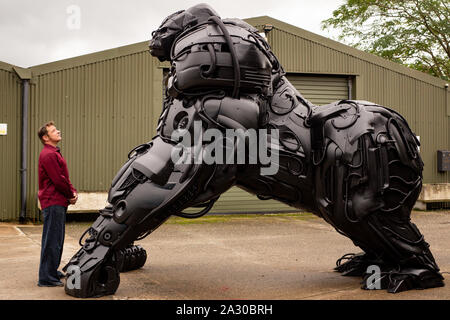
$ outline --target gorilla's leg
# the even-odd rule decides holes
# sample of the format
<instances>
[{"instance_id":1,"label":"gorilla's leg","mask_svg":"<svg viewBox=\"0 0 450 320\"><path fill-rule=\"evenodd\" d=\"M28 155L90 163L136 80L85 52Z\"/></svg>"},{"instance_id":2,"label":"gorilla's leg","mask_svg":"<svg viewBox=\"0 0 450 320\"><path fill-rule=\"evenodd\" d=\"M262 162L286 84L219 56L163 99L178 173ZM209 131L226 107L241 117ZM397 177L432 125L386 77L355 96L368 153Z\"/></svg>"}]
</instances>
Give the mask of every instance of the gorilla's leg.
<instances>
[{"instance_id":1,"label":"gorilla's leg","mask_svg":"<svg viewBox=\"0 0 450 320\"><path fill-rule=\"evenodd\" d=\"M157 137L147 145L143 145L131 159L121 169L112 183L108 199L111 204L101 211L99 217L87 231L89 236L85 241L81 248L64 268L69 275L65 288L67 294L78 297L88 297L112 294L118 289L123 250L128 246L159 227L170 215L178 213L191 205L193 200L204 190L215 169L211 166L196 163L176 165L172 162L171 154L175 147L170 143L164 141L161 137Z\"/></svg>"},{"instance_id":2,"label":"gorilla's leg","mask_svg":"<svg viewBox=\"0 0 450 320\"><path fill-rule=\"evenodd\" d=\"M410 217L413 206L421 191L422 169L423 164L418 153L416 140L403 118L394 112L380 107L360 105L356 113L360 119L367 119L367 123L355 121L353 126L348 126L341 135L348 138L345 144L328 140L323 163L318 168L316 178L317 200L323 217L341 233L351 239L355 245L363 249L364 254L346 255L338 260L336 270L346 275L363 276L365 281L363 288L367 288L367 279L371 276L366 272L369 266L377 266L381 271L381 287L393 293L416 288L440 287L444 285L442 276L426 241ZM335 117L333 124L335 130L346 119L352 119L352 114L342 118ZM359 137L355 141L357 148L350 154L349 140L353 137ZM331 125L325 128L331 133Z\"/></svg>"}]
</instances>

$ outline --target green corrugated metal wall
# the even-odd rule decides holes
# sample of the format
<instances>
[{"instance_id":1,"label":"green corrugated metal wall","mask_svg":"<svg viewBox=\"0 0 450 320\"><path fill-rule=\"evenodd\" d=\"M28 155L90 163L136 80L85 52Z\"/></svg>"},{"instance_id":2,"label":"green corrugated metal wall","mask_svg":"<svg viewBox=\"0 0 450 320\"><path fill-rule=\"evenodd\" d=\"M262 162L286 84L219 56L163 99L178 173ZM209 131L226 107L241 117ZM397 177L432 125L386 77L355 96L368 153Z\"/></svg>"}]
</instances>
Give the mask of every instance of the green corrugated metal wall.
<instances>
[{"instance_id":1,"label":"green corrugated metal wall","mask_svg":"<svg viewBox=\"0 0 450 320\"><path fill-rule=\"evenodd\" d=\"M21 142L20 138L21 130L21 82L13 70L11 66L0 62L0 123L7 123L7 135L0 135L0 221L5 220L10 220L18 218L20 207L20 156Z\"/></svg>"},{"instance_id":2,"label":"green corrugated metal wall","mask_svg":"<svg viewBox=\"0 0 450 320\"><path fill-rule=\"evenodd\" d=\"M62 153L67 160L72 183L80 191L105 191L109 189L111 181L119 169L127 159L127 155L132 148L140 144L151 140L155 131L156 122L161 110L162 102L162 72L158 65L145 48L145 50L125 55L120 55L106 59L101 54L90 56L94 62L77 65L78 60L72 61L76 66L53 71L48 71L48 66L32 68L34 76L31 88L31 101L29 125L30 153L28 164L30 169L28 173L29 185L28 218L37 219L37 212L36 208L38 183L37 176L37 159L42 146L37 136L38 128L47 121L54 120L58 129L62 131L63 140L60 145Z\"/></svg>"}]
</instances>

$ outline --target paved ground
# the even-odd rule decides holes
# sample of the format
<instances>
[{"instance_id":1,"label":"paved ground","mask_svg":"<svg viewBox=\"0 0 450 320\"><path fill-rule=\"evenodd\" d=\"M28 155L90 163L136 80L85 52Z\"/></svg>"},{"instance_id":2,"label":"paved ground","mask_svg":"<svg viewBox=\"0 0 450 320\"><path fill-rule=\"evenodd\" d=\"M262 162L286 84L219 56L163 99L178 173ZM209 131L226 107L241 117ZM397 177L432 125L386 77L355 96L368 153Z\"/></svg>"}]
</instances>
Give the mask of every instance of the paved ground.
<instances>
[{"instance_id":1,"label":"paved ground","mask_svg":"<svg viewBox=\"0 0 450 320\"><path fill-rule=\"evenodd\" d=\"M121 274L121 283L115 295L98 298L102 300L119 299L150 299L154 300L183 299L195 300L200 299L245 299L295 300L306 299L366 300L383 299L437 299L450 300L450 282L447 287L390 294L385 291L366 291L360 289L360 278L344 277L332 271L337 258L348 252L360 252L350 240L340 235L324 221L309 214L278 214L280 215L221 216L211 215L195 220L184 220L180 218L172 218L147 238L137 243L143 246L150 255L143 269ZM51 299L78 300L65 294L63 287L49 288L36 287L37 281L42 225L18 225L0 222L0 300L18 299L22 300ZM425 236L442 271L450 271L450 211L434 211L430 212L414 212L412 218ZM79 248L78 239L81 234L91 223L72 222L67 224L63 263L64 265ZM448 279L450 275L443 274Z\"/></svg>"}]
</instances>

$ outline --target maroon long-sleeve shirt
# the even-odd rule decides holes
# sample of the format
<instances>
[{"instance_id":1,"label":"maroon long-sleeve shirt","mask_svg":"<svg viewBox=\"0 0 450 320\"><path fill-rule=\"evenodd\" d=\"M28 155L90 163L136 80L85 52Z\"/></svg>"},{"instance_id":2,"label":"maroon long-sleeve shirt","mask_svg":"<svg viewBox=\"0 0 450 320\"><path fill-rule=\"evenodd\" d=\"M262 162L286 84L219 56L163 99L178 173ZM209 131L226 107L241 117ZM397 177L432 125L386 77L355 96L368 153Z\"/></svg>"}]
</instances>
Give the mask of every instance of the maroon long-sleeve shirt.
<instances>
[{"instance_id":1,"label":"maroon long-sleeve shirt","mask_svg":"<svg viewBox=\"0 0 450 320\"><path fill-rule=\"evenodd\" d=\"M69 203L69 199L73 198L75 193L77 192L70 181L66 161L61 154L59 148L48 144L45 144L39 156L38 165L38 169L39 187L38 196L42 210L50 206L57 205L68 207Z\"/></svg>"}]
</instances>

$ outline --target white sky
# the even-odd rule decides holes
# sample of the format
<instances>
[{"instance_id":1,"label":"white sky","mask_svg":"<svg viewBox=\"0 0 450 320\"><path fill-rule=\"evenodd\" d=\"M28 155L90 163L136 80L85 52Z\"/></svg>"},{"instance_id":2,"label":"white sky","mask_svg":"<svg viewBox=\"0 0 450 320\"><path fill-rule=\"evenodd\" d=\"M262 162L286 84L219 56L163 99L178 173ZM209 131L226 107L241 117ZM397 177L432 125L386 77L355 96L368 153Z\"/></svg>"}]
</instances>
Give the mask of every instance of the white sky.
<instances>
[{"instance_id":1,"label":"white sky","mask_svg":"<svg viewBox=\"0 0 450 320\"><path fill-rule=\"evenodd\" d=\"M27 67L143 41L151 39L151 32L157 28L165 17L174 12L185 9L202 2L211 5L222 18L247 18L266 15L332 39L334 35L320 28L321 21L330 17L333 11L346 1L342 0L196 0L130 0L126 1L112 0L0 0L0 61L23 67Z\"/></svg>"}]
</instances>

